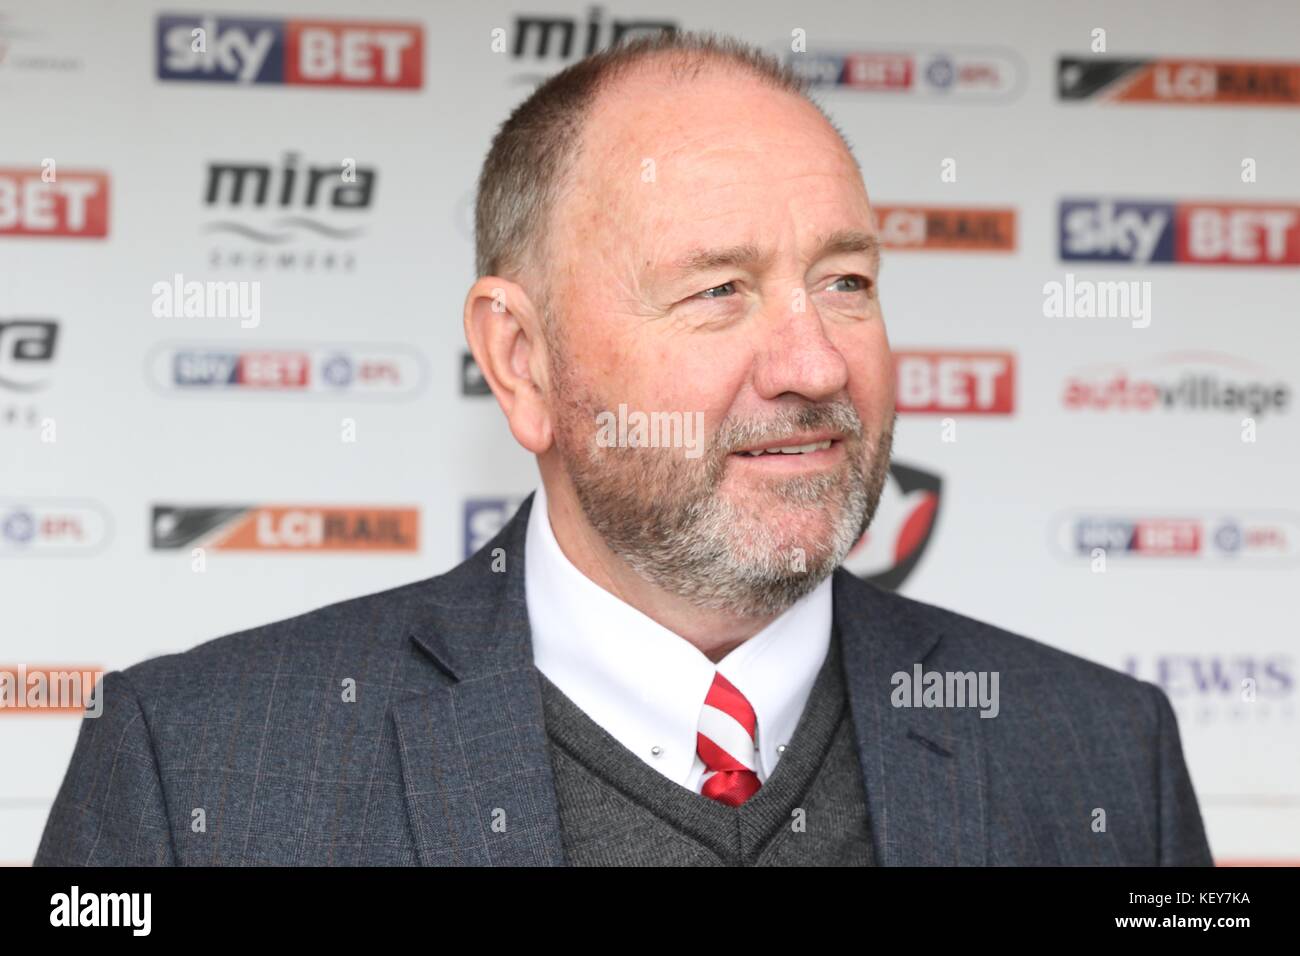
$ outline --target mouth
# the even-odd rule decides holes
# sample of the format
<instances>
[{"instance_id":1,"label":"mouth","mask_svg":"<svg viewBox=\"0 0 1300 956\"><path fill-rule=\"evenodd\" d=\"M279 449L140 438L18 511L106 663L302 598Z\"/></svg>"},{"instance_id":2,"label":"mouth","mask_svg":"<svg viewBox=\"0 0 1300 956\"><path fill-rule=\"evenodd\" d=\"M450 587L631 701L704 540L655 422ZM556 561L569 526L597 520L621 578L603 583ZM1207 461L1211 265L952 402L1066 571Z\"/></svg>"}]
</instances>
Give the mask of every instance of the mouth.
<instances>
[{"instance_id":1,"label":"mouth","mask_svg":"<svg viewBox=\"0 0 1300 956\"><path fill-rule=\"evenodd\" d=\"M747 467L758 467L771 470L796 471L824 467L840 460L843 455L843 439L833 435L818 436L802 436L780 441L762 443L732 453L728 456Z\"/></svg>"}]
</instances>

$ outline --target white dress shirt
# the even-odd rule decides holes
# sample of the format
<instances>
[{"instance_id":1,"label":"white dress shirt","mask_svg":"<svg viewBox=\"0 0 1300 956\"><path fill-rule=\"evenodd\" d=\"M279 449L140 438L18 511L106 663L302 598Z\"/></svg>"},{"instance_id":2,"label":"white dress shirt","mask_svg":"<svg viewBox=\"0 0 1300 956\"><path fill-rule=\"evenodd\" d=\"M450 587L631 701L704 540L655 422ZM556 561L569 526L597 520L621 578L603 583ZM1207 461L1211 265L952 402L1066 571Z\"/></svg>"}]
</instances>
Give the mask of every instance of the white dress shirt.
<instances>
[{"instance_id":1,"label":"white dress shirt","mask_svg":"<svg viewBox=\"0 0 1300 956\"><path fill-rule=\"evenodd\" d=\"M525 538L525 587L535 665L573 702L631 752L675 782L699 793L706 770L695 749L701 709L717 671L734 684L749 701L757 717L758 778L766 782L780 757L778 748L789 743L830 646L832 618L831 577L714 665L706 655L685 640L593 582L571 563L559 546L550 524L544 488L538 485Z\"/></svg>"}]
</instances>

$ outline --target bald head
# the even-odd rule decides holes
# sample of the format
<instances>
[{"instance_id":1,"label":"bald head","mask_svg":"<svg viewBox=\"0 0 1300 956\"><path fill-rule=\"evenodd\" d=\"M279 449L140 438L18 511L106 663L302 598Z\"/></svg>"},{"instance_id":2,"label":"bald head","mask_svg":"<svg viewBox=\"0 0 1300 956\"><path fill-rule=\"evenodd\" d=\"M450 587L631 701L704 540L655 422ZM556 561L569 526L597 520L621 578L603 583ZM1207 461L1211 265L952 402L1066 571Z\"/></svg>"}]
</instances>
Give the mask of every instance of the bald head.
<instances>
[{"instance_id":1,"label":"bald head","mask_svg":"<svg viewBox=\"0 0 1300 956\"><path fill-rule=\"evenodd\" d=\"M580 61L541 84L508 118L495 136L479 178L476 211L476 266L479 276L498 275L522 283L542 310L547 307L555 257L551 231L575 196L600 197L591 177L591 150L600 148L592 138L591 123L607 119L619 128L635 121L652 98L671 114L673 98L695 88L699 95L720 95L717 89L705 94L700 83L705 74L733 78L733 86L756 85L803 102L839 141L846 155L852 155L839 130L809 95L806 81L772 56L733 39L709 34L671 32L632 40ZM651 182L659 166L641 163L662 155L666 144L644 143L633 175ZM716 111L733 110L733 103L717 102ZM618 179L624 170L610 169L611 177Z\"/></svg>"}]
</instances>

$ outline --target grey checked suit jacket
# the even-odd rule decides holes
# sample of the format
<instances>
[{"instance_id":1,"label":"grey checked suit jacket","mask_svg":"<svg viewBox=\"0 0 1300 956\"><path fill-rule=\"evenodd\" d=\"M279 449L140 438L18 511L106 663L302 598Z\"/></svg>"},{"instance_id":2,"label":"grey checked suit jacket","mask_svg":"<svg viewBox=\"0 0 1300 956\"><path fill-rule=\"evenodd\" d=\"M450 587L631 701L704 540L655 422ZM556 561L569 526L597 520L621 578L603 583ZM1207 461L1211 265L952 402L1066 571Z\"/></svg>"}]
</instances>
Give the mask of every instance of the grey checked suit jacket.
<instances>
[{"instance_id":1,"label":"grey checked suit jacket","mask_svg":"<svg viewBox=\"0 0 1300 956\"><path fill-rule=\"evenodd\" d=\"M83 720L76 748L44 831L35 862L44 865L564 865L537 671L532 661L522 562L530 496L507 526L478 553L446 574L328 606L104 675L102 716ZM876 858L882 865L1209 865L1211 859L1169 701L1157 687L1020 636L875 588L839 568L832 588ZM977 709L892 707L890 676L921 662L927 671L998 671L1001 712L981 719ZM505 549L505 572L491 570L494 548ZM355 680L355 702L343 700L346 680Z\"/></svg>"}]
</instances>

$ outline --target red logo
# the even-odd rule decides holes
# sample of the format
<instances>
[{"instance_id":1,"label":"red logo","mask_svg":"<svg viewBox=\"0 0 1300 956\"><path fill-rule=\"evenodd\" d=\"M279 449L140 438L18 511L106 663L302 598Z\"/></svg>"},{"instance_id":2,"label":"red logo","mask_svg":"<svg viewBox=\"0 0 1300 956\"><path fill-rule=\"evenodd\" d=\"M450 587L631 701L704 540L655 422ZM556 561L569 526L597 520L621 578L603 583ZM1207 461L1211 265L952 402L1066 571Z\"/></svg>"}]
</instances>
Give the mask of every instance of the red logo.
<instances>
[{"instance_id":1,"label":"red logo","mask_svg":"<svg viewBox=\"0 0 1300 956\"><path fill-rule=\"evenodd\" d=\"M108 232L108 176L104 173L80 171L58 171L53 181L45 181L40 170L0 169L0 235L69 237L76 238L105 238Z\"/></svg>"},{"instance_id":2,"label":"red logo","mask_svg":"<svg viewBox=\"0 0 1300 956\"><path fill-rule=\"evenodd\" d=\"M988 351L956 352L924 351L895 351L896 411L929 414L973 414L1005 415L1014 412L1015 358L1013 353Z\"/></svg>"}]
</instances>

